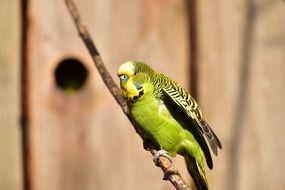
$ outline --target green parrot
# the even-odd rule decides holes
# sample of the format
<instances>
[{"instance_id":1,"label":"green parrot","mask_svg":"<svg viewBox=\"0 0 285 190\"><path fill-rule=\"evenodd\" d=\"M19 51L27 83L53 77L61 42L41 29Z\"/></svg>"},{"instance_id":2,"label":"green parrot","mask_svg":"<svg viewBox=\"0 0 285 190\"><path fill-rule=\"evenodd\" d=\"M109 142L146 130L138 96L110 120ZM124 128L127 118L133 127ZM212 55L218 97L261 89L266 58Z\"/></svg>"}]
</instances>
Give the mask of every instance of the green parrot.
<instances>
[{"instance_id":1,"label":"green parrot","mask_svg":"<svg viewBox=\"0 0 285 190\"><path fill-rule=\"evenodd\" d=\"M155 157L162 155L168 157L174 157L178 154L184 157L188 170L198 190L208 190L208 185L205 174L204 157L209 168L212 169L213 165L212 159L206 139L215 155L218 155L218 148L223 149L220 141L208 124L203 118L200 108L191 95L175 81L169 77L163 74L155 72L151 67L144 63L135 61L130 61L121 65L117 73L120 80L120 86L125 99L126 99L129 109L135 121L142 131L146 136L148 140L157 145L160 150Z\"/></svg>"}]
</instances>

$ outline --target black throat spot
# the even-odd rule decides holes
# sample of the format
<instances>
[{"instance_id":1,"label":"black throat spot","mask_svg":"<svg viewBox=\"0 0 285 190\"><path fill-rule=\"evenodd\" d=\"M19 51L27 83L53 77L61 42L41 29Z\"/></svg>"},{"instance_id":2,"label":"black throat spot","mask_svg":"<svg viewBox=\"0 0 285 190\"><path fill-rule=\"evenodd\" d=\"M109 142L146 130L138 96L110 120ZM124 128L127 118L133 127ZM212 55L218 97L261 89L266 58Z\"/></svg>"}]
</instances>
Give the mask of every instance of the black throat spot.
<instances>
[{"instance_id":1,"label":"black throat spot","mask_svg":"<svg viewBox=\"0 0 285 190\"><path fill-rule=\"evenodd\" d=\"M143 97L144 93L144 89L142 89L138 92L140 93L136 96L131 97L133 98L129 98L130 101L136 101L140 99L142 95Z\"/></svg>"}]
</instances>

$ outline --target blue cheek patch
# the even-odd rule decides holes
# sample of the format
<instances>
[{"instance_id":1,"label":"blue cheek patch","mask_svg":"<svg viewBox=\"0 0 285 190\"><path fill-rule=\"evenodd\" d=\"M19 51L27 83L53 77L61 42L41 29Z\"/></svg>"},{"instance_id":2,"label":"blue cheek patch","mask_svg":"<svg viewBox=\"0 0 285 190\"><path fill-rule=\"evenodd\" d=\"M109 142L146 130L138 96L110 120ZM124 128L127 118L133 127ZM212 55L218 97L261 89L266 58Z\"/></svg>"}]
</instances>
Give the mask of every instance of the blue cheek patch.
<instances>
[{"instance_id":1,"label":"blue cheek patch","mask_svg":"<svg viewBox=\"0 0 285 190\"><path fill-rule=\"evenodd\" d=\"M140 83L137 82L133 84L135 85L137 90L141 90L143 87Z\"/></svg>"}]
</instances>

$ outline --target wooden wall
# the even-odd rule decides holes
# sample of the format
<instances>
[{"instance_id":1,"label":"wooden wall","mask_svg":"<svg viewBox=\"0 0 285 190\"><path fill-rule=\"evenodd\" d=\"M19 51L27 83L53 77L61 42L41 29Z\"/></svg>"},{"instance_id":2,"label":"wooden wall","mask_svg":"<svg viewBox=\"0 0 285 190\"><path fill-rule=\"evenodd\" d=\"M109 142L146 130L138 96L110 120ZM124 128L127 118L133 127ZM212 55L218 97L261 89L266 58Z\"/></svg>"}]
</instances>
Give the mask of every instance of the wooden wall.
<instances>
[{"instance_id":1,"label":"wooden wall","mask_svg":"<svg viewBox=\"0 0 285 190\"><path fill-rule=\"evenodd\" d=\"M285 189L284 175L283 171L285 158L283 142L284 137L284 128L283 119L285 115L284 99L285 91L284 79L285 69L285 1L255 1L251 0L243 1L218 1L202 0L197 3L198 21L197 26L199 31L198 35L199 98L204 114L217 132L222 138L224 149L214 163L214 170L211 174L212 189L250 190L255 189Z\"/></svg>"},{"instance_id":2,"label":"wooden wall","mask_svg":"<svg viewBox=\"0 0 285 190\"><path fill-rule=\"evenodd\" d=\"M191 78L196 82L198 99L206 119L219 136L223 144L223 148L218 157L214 157L214 170L206 170L211 189L253 190L258 189L285 189L283 169L285 158L283 144L284 134L283 119L285 111L285 88L283 76L285 72L285 3L281 1L225 1L201 0L197 1L149 0L118 1L114 0L75 0L108 69L114 77L120 64L128 60L143 60L162 72L167 73L190 90ZM23 33L21 29L21 2L4 0L0 2L0 90L0 190L23 190L23 165L28 166L29 190L126 189L174 189L169 183L162 181L162 172L153 164L151 155L142 148L142 142L104 85L93 64L83 44L65 7L64 1L52 0L28 0L27 11L28 24L23 27L27 35L25 40L20 38ZM77 59L87 70L87 79L82 88L75 92L66 92L57 85L55 72L61 61L67 59ZM29 116L27 144L30 152L22 152L22 144L20 118L21 114L21 66L24 62L22 53L24 53L26 67L27 85L25 115ZM182 158L176 164L189 181ZM190 77L191 69L196 68L195 78ZM24 40L25 52L21 52L21 45ZM22 164L22 155L29 156ZM192 66L193 56L197 58ZM194 7L195 13L189 12Z\"/></svg>"},{"instance_id":3,"label":"wooden wall","mask_svg":"<svg viewBox=\"0 0 285 190\"><path fill-rule=\"evenodd\" d=\"M4 1L0 1L0 45L0 189L13 190L22 190L22 161L20 121L20 113L21 107L20 100L21 96L20 83L20 74L21 40L20 3L17 1L2 0Z\"/></svg>"},{"instance_id":4,"label":"wooden wall","mask_svg":"<svg viewBox=\"0 0 285 190\"><path fill-rule=\"evenodd\" d=\"M78 35L63 1L53 0L47 1L29 0L28 14L30 23L28 33L29 100L30 120L31 178L31 188L35 190L62 189L74 190L83 189L168 189L172 186L168 183L162 182L162 172L154 166L151 155L142 148L142 142L106 88L96 70L85 47ZM120 64L126 61L135 59L144 60L165 72L171 73L181 81L186 83L188 58L187 21L187 16L183 1L170 2L132 1L116 1L112 0L96 1L76 1L89 29L108 68L117 81L116 72ZM77 58L85 65L89 73L86 83L80 91L72 94L65 93L56 85L54 72L60 61L67 58Z\"/></svg>"}]
</instances>

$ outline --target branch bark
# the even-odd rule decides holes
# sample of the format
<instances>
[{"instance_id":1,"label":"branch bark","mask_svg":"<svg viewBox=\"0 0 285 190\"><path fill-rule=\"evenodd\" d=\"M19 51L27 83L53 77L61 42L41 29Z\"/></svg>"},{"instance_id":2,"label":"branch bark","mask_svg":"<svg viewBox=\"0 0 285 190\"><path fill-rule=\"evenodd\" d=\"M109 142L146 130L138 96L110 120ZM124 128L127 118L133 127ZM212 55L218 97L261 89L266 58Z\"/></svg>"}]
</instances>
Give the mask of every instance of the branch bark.
<instances>
[{"instance_id":1,"label":"branch bark","mask_svg":"<svg viewBox=\"0 0 285 190\"><path fill-rule=\"evenodd\" d=\"M69 12L75 24L79 34L87 48L93 60L98 71L107 87L117 102L121 107L124 113L128 118L134 127L136 131L141 137L144 141L146 138L133 119L130 113L127 105L121 93L121 91L115 82L106 68L94 43L91 38L86 26L83 22L80 15L78 10L73 0L65 0L66 5ZM166 158L160 156L158 159L158 167L160 167L164 173L164 180L169 180L177 190L191 190L185 182L181 176L177 168ZM157 151L152 147L156 147L151 145L148 149L154 156Z\"/></svg>"}]
</instances>

